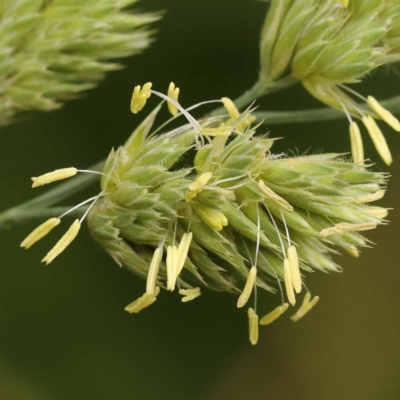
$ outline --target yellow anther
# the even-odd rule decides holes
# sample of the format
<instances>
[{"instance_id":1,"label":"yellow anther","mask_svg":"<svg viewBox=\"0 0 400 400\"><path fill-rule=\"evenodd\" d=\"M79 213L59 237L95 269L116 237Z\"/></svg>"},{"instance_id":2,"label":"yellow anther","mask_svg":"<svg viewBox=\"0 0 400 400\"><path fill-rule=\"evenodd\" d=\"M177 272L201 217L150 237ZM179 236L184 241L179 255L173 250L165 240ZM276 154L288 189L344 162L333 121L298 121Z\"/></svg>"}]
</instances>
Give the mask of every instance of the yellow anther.
<instances>
[{"instance_id":1,"label":"yellow anther","mask_svg":"<svg viewBox=\"0 0 400 400\"><path fill-rule=\"evenodd\" d=\"M388 210L384 208L380 207L369 207L368 209L364 210L364 213L375 218L382 219L386 218L388 214Z\"/></svg>"},{"instance_id":2,"label":"yellow anther","mask_svg":"<svg viewBox=\"0 0 400 400\"><path fill-rule=\"evenodd\" d=\"M289 305L288 303L285 303L281 306L276 307L273 311L272 311L263 317L261 319L259 323L261 325L268 325L275 321L278 318L288 309Z\"/></svg>"},{"instance_id":3,"label":"yellow anther","mask_svg":"<svg viewBox=\"0 0 400 400\"><path fill-rule=\"evenodd\" d=\"M189 249L192 240L193 234L192 232L187 233L183 234L182 238L179 244L177 251L177 278L181 272L185 263Z\"/></svg>"},{"instance_id":4,"label":"yellow anther","mask_svg":"<svg viewBox=\"0 0 400 400\"><path fill-rule=\"evenodd\" d=\"M71 168L67 168L59 169L49 173L47 173L38 177L32 177L31 180L33 181L32 188L38 187L47 184L57 181L69 178L77 174L78 170L76 168L70 167Z\"/></svg>"},{"instance_id":5,"label":"yellow anther","mask_svg":"<svg viewBox=\"0 0 400 400\"><path fill-rule=\"evenodd\" d=\"M225 196L226 199L231 202L235 202L236 200L236 196L234 190L230 190L222 188L218 188L218 192L224 196Z\"/></svg>"},{"instance_id":6,"label":"yellow anther","mask_svg":"<svg viewBox=\"0 0 400 400\"><path fill-rule=\"evenodd\" d=\"M24 248L28 249L35 243L41 239L45 236L54 228L59 224L61 220L58 218L51 218L46 221L40 225L27 236L21 244L20 246Z\"/></svg>"},{"instance_id":7,"label":"yellow anther","mask_svg":"<svg viewBox=\"0 0 400 400\"><path fill-rule=\"evenodd\" d=\"M259 180L258 185L262 193L269 199L273 201L278 204L281 208L287 211L293 211L293 207L284 199L277 194L265 185L265 183L261 180Z\"/></svg>"},{"instance_id":8,"label":"yellow anther","mask_svg":"<svg viewBox=\"0 0 400 400\"><path fill-rule=\"evenodd\" d=\"M178 250L177 246L168 246L167 249L166 263L167 275L167 290L173 291L175 288L176 279L177 275L178 264L178 260L177 253L178 255Z\"/></svg>"},{"instance_id":9,"label":"yellow anther","mask_svg":"<svg viewBox=\"0 0 400 400\"><path fill-rule=\"evenodd\" d=\"M240 113L235 105L232 100L226 97L222 97L221 100L224 106L228 112L231 119L234 120L240 117Z\"/></svg>"},{"instance_id":10,"label":"yellow anther","mask_svg":"<svg viewBox=\"0 0 400 400\"><path fill-rule=\"evenodd\" d=\"M299 266L299 262L296 248L293 245L288 248L287 253L288 259L290 266L291 275L293 287L296 293L300 293L302 288L302 282L300 270Z\"/></svg>"},{"instance_id":11,"label":"yellow anther","mask_svg":"<svg viewBox=\"0 0 400 400\"><path fill-rule=\"evenodd\" d=\"M201 219L209 226L216 231L219 231L223 229L223 227L228 225L228 220L226 216L220 211L213 208L201 205L196 206L196 210Z\"/></svg>"},{"instance_id":12,"label":"yellow anther","mask_svg":"<svg viewBox=\"0 0 400 400\"><path fill-rule=\"evenodd\" d=\"M73 223L68 230L56 244L47 254L42 260L42 262L46 262L46 266L53 261L59 254L63 252L66 248L76 237L79 232L81 224L78 218Z\"/></svg>"},{"instance_id":13,"label":"yellow anther","mask_svg":"<svg viewBox=\"0 0 400 400\"><path fill-rule=\"evenodd\" d=\"M362 196L357 197L356 200L359 203L364 203L373 202L379 200L383 198L386 192L386 190L382 189L374 193Z\"/></svg>"},{"instance_id":14,"label":"yellow anther","mask_svg":"<svg viewBox=\"0 0 400 400\"><path fill-rule=\"evenodd\" d=\"M192 300L200 296L201 294L200 288L199 287L188 289L180 289L178 293L184 296L181 300L183 302L187 302Z\"/></svg>"},{"instance_id":15,"label":"yellow anther","mask_svg":"<svg viewBox=\"0 0 400 400\"><path fill-rule=\"evenodd\" d=\"M232 131L232 127L227 125L223 125L219 127L208 127L200 128L199 130L200 134L207 136L219 136L226 137L230 136Z\"/></svg>"},{"instance_id":16,"label":"yellow anther","mask_svg":"<svg viewBox=\"0 0 400 400\"><path fill-rule=\"evenodd\" d=\"M257 269L254 265L250 270L246 281L245 286L239 298L237 303L237 307L240 308L244 306L250 298L253 288L255 284L257 273Z\"/></svg>"},{"instance_id":17,"label":"yellow anther","mask_svg":"<svg viewBox=\"0 0 400 400\"><path fill-rule=\"evenodd\" d=\"M256 117L252 115L250 115L246 120L238 124L235 128L237 131L244 132L248 126L252 124L256 119Z\"/></svg>"},{"instance_id":18,"label":"yellow anther","mask_svg":"<svg viewBox=\"0 0 400 400\"><path fill-rule=\"evenodd\" d=\"M364 161L364 152L362 139L361 135L360 130L356 122L352 122L349 129L350 131L351 148L352 152L353 160L354 163L363 163Z\"/></svg>"},{"instance_id":19,"label":"yellow anther","mask_svg":"<svg viewBox=\"0 0 400 400\"><path fill-rule=\"evenodd\" d=\"M162 257L162 248L158 247L155 251L152 258L149 268L147 279L146 288L146 293L150 295L154 295L155 291L157 278Z\"/></svg>"},{"instance_id":20,"label":"yellow anther","mask_svg":"<svg viewBox=\"0 0 400 400\"><path fill-rule=\"evenodd\" d=\"M129 312L130 314L135 313L139 313L140 311L154 303L156 301L156 297L159 293L160 289L161 288L157 287L155 289L154 295L146 293L140 297L136 300L125 307L125 311Z\"/></svg>"},{"instance_id":21,"label":"yellow anther","mask_svg":"<svg viewBox=\"0 0 400 400\"><path fill-rule=\"evenodd\" d=\"M259 333L258 316L255 312L253 308L249 308L248 311L249 331L249 338L250 342L252 345L256 345L258 341Z\"/></svg>"},{"instance_id":22,"label":"yellow anther","mask_svg":"<svg viewBox=\"0 0 400 400\"><path fill-rule=\"evenodd\" d=\"M344 8L348 8L349 2L349 0L339 0L339 2Z\"/></svg>"},{"instance_id":23,"label":"yellow anther","mask_svg":"<svg viewBox=\"0 0 400 400\"><path fill-rule=\"evenodd\" d=\"M360 254L360 253L356 246L352 245L351 245L344 248L349 254L355 258L358 258Z\"/></svg>"},{"instance_id":24,"label":"yellow anther","mask_svg":"<svg viewBox=\"0 0 400 400\"><path fill-rule=\"evenodd\" d=\"M231 119L226 122L229 123L239 118L241 114L231 99L225 97L221 99L221 100L224 106L228 112ZM235 130L242 132L252 123L256 120L256 117L249 115L244 121L236 125Z\"/></svg>"},{"instance_id":25,"label":"yellow anther","mask_svg":"<svg viewBox=\"0 0 400 400\"><path fill-rule=\"evenodd\" d=\"M296 303L295 295L294 293L293 284L290 267L289 261L286 257L284 260L283 266L284 272L284 281L287 297L289 302L293 307Z\"/></svg>"},{"instance_id":26,"label":"yellow anther","mask_svg":"<svg viewBox=\"0 0 400 400\"><path fill-rule=\"evenodd\" d=\"M391 165L392 161L392 157L386 141L380 129L372 117L368 116L369 117L363 117L362 120L369 133L370 136L378 153L387 165Z\"/></svg>"},{"instance_id":27,"label":"yellow anther","mask_svg":"<svg viewBox=\"0 0 400 400\"><path fill-rule=\"evenodd\" d=\"M400 132L400 123L398 119L391 113L382 106L374 97L370 96L368 96L367 100L370 107L379 117L395 130L395 131Z\"/></svg>"},{"instance_id":28,"label":"yellow anther","mask_svg":"<svg viewBox=\"0 0 400 400\"><path fill-rule=\"evenodd\" d=\"M173 291L175 288L177 279L182 270L186 260L188 252L191 242L193 235L191 231L189 234L185 233L182 237L181 241L178 246L168 246L167 249L166 265L167 273L167 290Z\"/></svg>"},{"instance_id":29,"label":"yellow anther","mask_svg":"<svg viewBox=\"0 0 400 400\"><path fill-rule=\"evenodd\" d=\"M180 89L177 87L174 86L176 85L172 82L171 82L168 89L168 97L177 102L179 97ZM168 101L167 103L169 111L173 116L175 116L179 114L179 110L178 109L175 105Z\"/></svg>"},{"instance_id":30,"label":"yellow anther","mask_svg":"<svg viewBox=\"0 0 400 400\"><path fill-rule=\"evenodd\" d=\"M311 293L306 293L306 294L303 300L302 304L298 310L291 318L294 322L296 322L300 319L304 317L317 303L319 300L319 296L315 296L310 302L311 297Z\"/></svg>"},{"instance_id":31,"label":"yellow anther","mask_svg":"<svg viewBox=\"0 0 400 400\"><path fill-rule=\"evenodd\" d=\"M212 176L212 172L206 172L197 177L194 182L191 183L185 195L185 200L188 202L192 200L193 198L197 196L197 194L201 192L211 178Z\"/></svg>"},{"instance_id":32,"label":"yellow anther","mask_svg":"<svg viewBox=\"0 0 400 400\"><path fill-rule=\"evenodd\" d=\"M135 114L139 112L145 105L147 101L147 100L151 95L151 91L152 83L148 82L148 83L144 84L142 89L140 85L139 85L135 87L132 96L130 106L131 112Z\"/></svg>"},{"instance_id":33,"label":"yellow anther","mask_svg":"<svg viewBox=\"0 0 400 400\"><path fill-rule=\"evenodd\" d=\"M332 227L323 229L319 234L322 237L326 237L335 234L341 234L348 231L362 231L374 229L376 228L377 224L372 222L369 222L365 223L356 223L352 224L348 223L340 223Z\"/></svg>"}]
</instances>

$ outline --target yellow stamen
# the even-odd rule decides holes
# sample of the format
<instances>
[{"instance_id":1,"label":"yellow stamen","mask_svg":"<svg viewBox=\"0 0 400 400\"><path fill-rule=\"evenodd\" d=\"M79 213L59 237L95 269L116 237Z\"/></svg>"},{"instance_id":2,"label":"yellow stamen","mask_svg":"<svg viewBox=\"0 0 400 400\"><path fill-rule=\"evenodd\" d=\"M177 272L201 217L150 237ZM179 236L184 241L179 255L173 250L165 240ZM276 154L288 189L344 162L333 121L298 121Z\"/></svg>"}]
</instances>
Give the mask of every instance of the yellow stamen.
<instances>
[{"instance_id":1,"label":"yellow stamen","mask_svg":"<svg viewBox=\"0 0 400 400\"><path fill-rule=\"evenodd\" d=\"M232 100L226 97L223 98L221 98L221 100L224 106L228 112L231 119L234 120L240 117L240 113L235 105Z\"/></svg>"},{"instance_id":2,"label":"yellow stamen","mask_svg":"<svg viewBox=\"0 0 400 400\"><path fill-rule=\"evenodd\" d=\"M284 281L287 297L289 302L293 307L296 303L296 301L293 286L291 273L290 268L289 260L285 257L283 265L284 273Z\"/></svg>"},{"instance_id":3,"label":"yellow stamen","mask_svg":"<svg viewBox=\"0 0 400 400\"><path fill-rule=\"evenodd\" d=\"M376 228L377 224L372 222L367 222L365 223L356 223L352 224L348 223L340 223L332 227L323 229L320 233L319 235L322 237L326 237L335 234L341 234L348 231L362 231L374 229ZM367 213L366 211L363 212Z\"/></svg>"},{"instance_id":4,"label":"yellow stamen","mask_svg":"<svg viewBox=\"0 0 400 400\"><path fill-rule=\"evenodd\" d=\"M60 180L66 179L73 176L77 174L78 170L76 168L70 167L71 168L67 168L59 169L49 173L47 173L38 177L32 177L31 180L33 181L32 188L38 187L47 184Z\"/></svg>"},{"instance_id":5,"label":"yellow stamen","mask_svg":"<svg viewBox=\"0 0 400 400\"><path fill-rule=\"evenodd\" d=\"M315 296L310 302L311 297L311 293L306 293L306 294L303 300L302 304L298 310L291 318L294 322L296 322L302 318L317 304L319 300L319 296Z\"/></svg>"},{"instance_id":6,"label":"yellow stamen","mask_svg":"<svg viewBox=\"0 0 400 400\"><path fill-rule=\"evenodd\" d=\"M223 227L228 225L228 220L226 216L220 211L210 207L201 205L196 206L196 210L201 219L209 226L216 231L219 231L223 229Z\"/></svg>"},{"instance_id":7,"label":"yellow stamen","mask_svg":"<svg viewBox=\"0 0 400 400\"><path fill-rule=\"evenodd\" d=\"M181 241L179 244L177 252L178 277L181 272L185 263L190 245L192 240L193 234L192 232L187 233L183 234Z\"/></svg>"},{"instance_id":8,"label":"yellow stamen","mask_svg":"<svg viewBox=\"0 0 400 400\"><path fill-rule=\"evenodd\" d=\"M356 200L359 203L364 203L373 202L379 200L385 196L386 190L382 189L372 194L361 196L357 197Z\"/></svg>"},{"instance_id":9,"label":"yellow stamen","mask_svg":"<svg viewBox=\"0 0 400 400\"><path fill-rule=\"evenodd\" d=\"M61 220L58 218L51 218L46 221L40 225L27 236L21 244L20 246L24 248L28 249L35 243L41 239L45 236L54 228L59 224Z\"/></svg>"},{"instance_id":10,"label":"yellow stamen","mask_svg":"<svg viewBox=\"0 0 400 400\"><path fill-rule=\"evenodd\" d=\"M235 128L237 131L244 132L248 126L252 124L256 119L256 117L252 115L250 115L246 120L236 126L236 128Z\"/></svg>"},{"instance_id":11,"label":"yellow stamen","mask_svg":"<svg viewBox=\"0 0 400 400\"><path fill-rule=\"evenodd\" d=\"M168 97L176 101L178 101L178 97L180 92L180 88L174 86L176 85L172 82L171 82L168 89ZM174 116L178 115L179 113L179 111L177 107L171 103L169 102L167 102L168 108L170 113Z\"/></svg>"},{"instance_id":12,"label":"yellow stamen","mask_svg":"<svg viewBox=\"0 0 400 400\"><path fill-rule=\"evenodd\" d=\"M135 313L139 313L140 311L154 303L156 301L156 297L159 293L160 289L159 287L155 287L154 295L146 293L140 297L136 300L125 307L125 311L129 312L130 314Z\"/></svg>"},{"instance_id":13,"label":"yellow stamen","mask_svg":"<svg viewBox=\"0 0 400 400\"><path fill-rule=\"evenodd\" d=\"M181 241L178 246L168 246L167 251L166 263L167 271L167 290L174 291L177 279L183 268L185 263L193 235L191 231L189 234L185 233L182 237Z\"/></svg>"},{"instance_id":14,"label":"yellow stamen","mask_svg":"<svg viewBox=\"0 0 400 400\"><path fill-rule=\"evenodd\" d=\"M178 248L177 246L173 246L172 249L172 267L173 273L171 282L171 286L170 290L172 291L175 290L176 281L178 276Z\"/></svg>"},{"instance_id":15,"label":"yellow stamen","mask_svg":"<svg viewBox=\"0 0 400 400\"><path fill-rule=\"evenodd\" d=\"M254 286L257 274L257 269L254 265L250 270L246 281L245 286L239 298L237 303L237 307L240 308L242 307L246 304L250 297Z\"/></svg>"},{"instance_id":16,"label":"yellow stamen","mask_svg":"<svg viewBox=\"0 0 400 400\"><path fill-rule=\"evenodd\" d=\"M151 95L151 91L152 83L148 82L148 83L144 84L142 89L140 85L139 85L135 87L132 95L130 107L132 113L136 114L137 113L144 107L147 101L147 100Z\"/></svg>"},{"instance_id":17,"label":"yellow stamen","mask_svg":"<svg viewBox=\"0 0 400 400\"><path fill-rule=\"evenodd\" d=\"M339 0L340 4L345 8L348 8L349 2L349 0Z\"/></svg>"},{"instance_id":18,"label":"yellow stamen","mask_svg":"<svg viewBox=\"0 0 400 400\"><path fill-rule=\"evenodd\" d=\"M288 309L289 305L288 303L285 303L281 306L279 306L269 313L262 318L261 319L259 323L261 325L268 325L275 321L278 318Z\"/></svg>"},{"instance_id":19,"label":"yellow stamen","mask_svg":"<svg viewBox=\"0 0 400 400\"><path fill-rule=\"evenodd\" d=\"M162 248L158 247L155 251L152 258L149 269L148 274L146 286L146 293L150 295L154 295L155 290L156 286L157 277L162 257Z\"/></svg>"},{"instance_id":20,"label":"yellow stamen","mask_svg":"<svg viewBox=\"0 0 400 400\"><path fill-rule=\"evenodd\" d=\"M235 202L236 200L236 196L234 190L230 190L222 188L218 188L218 190L222 195L226 197L227 200L231 202Z\"/></svg>"},{"instance_id":21,"label":"yellow stamen","mask_svg":"<svg viewBox=\"0 0 400 400\"><path fill-rule=\"evenodd\" d=\"M175 288L178 266L178 257L177 259L178 250L177 246L168 246L167 249L166 265L167 273L167 290L169 290L173 291Z\"/></svg>"},{"instance_id":22,"label":"yellow stamen","mask_svg":"<svg viewBox=\"0 0 400 400\"><path fill-rule=\"evenodd\" d=\"M378 153L387 165L391 165L392 161L392 157L386 141L380 129L372 117L368 116L369 117L363 117L362 120L369 133L370 136Z\"/></svg>"},{"instance_id":23,"label":"yellow stamen","mask_svg":"<svg viewBox=\"0 0 400 400\"><path fill-rule=\"evenodd\" d=\"M230 136L230 135L232 131L232 127L223 125L222 126L213 128L212 127L208 127L200 128L199 131L202 135L209 136L219 136L226 137Z\"/></svg>"},{"instance_id":24,"label":"yellow stamen","mask_svg":"<svg viewBox=\"0 0 400 400\"><path fill-rule=\"evenodd\" d=\"M350 125L350 133L351 147L353 159L354 164L355 163L363 163L364 161L364 152L362 139L361 135L360 130L356 122L352 122Z\"/></svg>"},{"instance_id":25,"label":"yellow stamen","mask_svg":"<svg viewBox=\"0 0 400 400\"><path fill-rule=\"evenodd\" d=\"M386 218L388 214L388 210L384 208L380 207L371 207L365 210L364 209L364 213L375 218L382 219Z\"/></svg>"},{"instance_id":26,"label":"yellow stamen","mask_svg":"<svg viewBox=\"0 0 400 400\"><path fill-rule=\"evenodd\" d=\"M344 248L349 254L356 258L358 258L360 254L359 250L353 245L351 245Z\"/></svg>"},{"instance_id":27,"label":"yellow stamen","mask_svg":"<svg viewBox=\"0 0 400 400\"><path fill-rule=\"evenodd\" d=\"M262 193L269 199L273 201L278 204L281 208L287 211L293 211L293 207L284 199L277 194L265 185L265 183L261 180L259 180L258 185Z\"/></svg>"},{"instance_id":28,"label":"yellow stamen","mask_svg":"<svg viewBox=\"0 0 400 400\"><path fill-rule=\"evenodd\" d=\"M292 281L293 287L296 293L300 293L302 288L302 282L297 252L296 248L293 245L289 247L287 251L288 259L290 266Z\"/></svg>"},{"instance_id":29,"label":"yellow stamen","mask_svg":"<svg viewBox=\"0 0 400 400\"><path fill-rule=\"evenodd\" d=\"M183 302L187 302L192 300L200 296L201 294L200 288L199 287L188 289L180 289L178 293L184 296L181 300Z\"/></svg>"},{"instance_id":30,"label":"yellow stamen","mask_svg":"<svg viewBox=\"0 0 400 400\"><path fill-rule=\"evenodd\" d=\"M46 266L53 261L59 254L63 252L66 248L76 237L79 232L81 224L78 218L73 223L68 230L56 244L47 254L42 260L42 262L46 262Z\"/></svg>"},{"instance_id":31,"label":"yellow stamen","mask_svg":"<svg viewBox=\"0 0 400 400\"><path fill-rule=\"evenodd\" d=\"M248 309L249 330L249 338L250 342L252 345L256 345L258 341L259 331L258 320L258 316L252 308Z\"/></svg>"},{"instance_id":32,"label":"yellow stamen","mask_svg":"<svg viewBox=\"0 0 400 400\"><path fill-rule=\"evenodd\" d=\"M206 172L197 177L194 182L191 183L185 195L185 200L188 202L192 200L193 198L197 196L197 194L201 192L211 178L212 176L212 172Z\"/></svg>"},{"instance_id":33,"label":"yellow stamen","mask_svg":"<svg viewBox=\"0 0 400 400\"><path fill-rule=\"evenodd\" d=\"M221 100L224 106L227 110L229 114L230 118L230 120L226 122L229 123L239 118L240 117L240 113L239 111L231 99L225 97L221 99ZM239 131L240 132L244 132L249 125L253 123L256 119L256 117L249 115L244 121L236 125L235 130Z\"/></svg>"},{"instance_id":34,"label":"yellow stamen","mask_svg":"<svg viewBox=\"0 0 400 400\"><path fill-rule=\"evenodd\" d=\"M398 119L391 113L382 106L374 97L370 96L368 96L367 100L370 107L379 117L395 130L395 131L400 132L400 123Z\"/></svg>"}]
</instances>

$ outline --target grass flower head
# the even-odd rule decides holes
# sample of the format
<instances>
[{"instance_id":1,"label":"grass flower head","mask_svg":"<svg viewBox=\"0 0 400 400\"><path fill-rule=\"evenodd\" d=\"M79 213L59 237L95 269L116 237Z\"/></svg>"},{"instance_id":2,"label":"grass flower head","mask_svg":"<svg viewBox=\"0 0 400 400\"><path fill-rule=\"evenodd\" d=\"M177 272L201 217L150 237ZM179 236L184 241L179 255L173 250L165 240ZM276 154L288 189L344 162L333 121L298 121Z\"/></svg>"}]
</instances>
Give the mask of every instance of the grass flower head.
<instances>
[{"instance_id":1,"label":"grass flower head","mask_svg":"<svg viewBox=\"0 0 400 400\"><path fill-rule=\"evenodd\" d=\"M85 216L91 236L105 249L118 265L125 267L146 281L145 293L126 308L129 313L136 313L151 305L161 296L160 289L170 292L176 291L182 296L182 302L192 301L208 290L230 292L237 296L237 307L245 307L253 298L255 303L248 311L250 342L255 345L258 338L257 289L275 293L280 288L283 303L259 320L261 325L268 325L296 303L301 291L307 292L302 304L291 319L296 321L306 314L318 301L317 296L312 299L304 285L307 273L316 270L328 272L341 270L331 256L342 250L355 255L370 243L359 232L385 223L385 215L369 203L382 198L387 176L383 173L375 172L365 163L351 163L338 154L322 154L292 157L276 155L272 152L274 141L252 124L251 110L232 115L232 103L225 98L221 101L227 105L227 114L198 120L190 113L196 106L185 108L174 98L161 94L162 102L142 122L123 146L111 151L102 173L100 194L84 202L92 202L81 219L77 221L44 260L49 263L71 242ZM154 128L155 119L164 101L171 102L180 111L159 128ZM179 128L169 129L169 123L182 115L186 119ZM222 126L229 135L214 135ZM153 95L159 94L147 85ZM135 88L134 97L141 94ZM141 108L146 105L141 96Z\"/></svg>"}]
</instances>

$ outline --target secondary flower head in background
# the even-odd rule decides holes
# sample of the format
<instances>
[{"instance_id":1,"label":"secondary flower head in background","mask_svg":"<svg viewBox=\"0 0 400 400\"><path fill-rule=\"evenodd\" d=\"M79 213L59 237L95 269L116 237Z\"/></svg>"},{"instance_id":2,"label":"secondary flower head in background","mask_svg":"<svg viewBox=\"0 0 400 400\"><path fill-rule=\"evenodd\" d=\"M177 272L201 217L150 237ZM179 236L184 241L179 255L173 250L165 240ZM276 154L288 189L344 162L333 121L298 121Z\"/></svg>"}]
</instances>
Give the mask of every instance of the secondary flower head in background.
<instances>
[{"instance_id":1,"label":"secondary flower head in background","mask_svg":"<svg viewBox=\"0 0 400 400\"><path fill-rule=\"evenodd\" d=\"M142 109L150 96L158 95L171 104L173 117L158 128L152 128L161 104L138 126L124 146L112 151L102 172L100 194L85 201L92 203L80 220L76 220L43 261L50 264L77 235L81 223L86 216L91 235L111 256L116 262L146 280L145 293L125 308L129 313L136 313L154 303L160 294L160 288L170 292L178 290L183 302L194 300L206 289L231 292L237 295L237 307L244 307L257 289L274 292L281 287L282 303L259 320L256 304L248 309L250 343L257 343L259 323L266 326L298 302L296 297L304 288L305 273L313 271L340 271L340 267L332 260L331 255L343 250L358 258L360 248L370 244L358 231L372 229L386 221L387 209L368 205L383 196L387 175L371 171L368 165L350 163L337 154L323 154L294 157L275 155L271 152L274 140L259 132L259 127L250 126L253 120L250 109L240 114L231 100L222 98L227 114L198 120L189 113L196 105L185 110L178 101L178 92L174 85L170 85L171 98L152 89L149 83L135 88L131 104L132 111ZM21 245L27 248L59 225L62 216L45 221ZM34 178L34 187L68 177L84 171L68 168ZM319 300L307 293L302 304L292 317L295 322L306 314ZM184 115L187 121L177 128L168 129L168 123Z\"/></svg>"},{"instance_id":2,"label":"secondary flower head in background","mask_svg":"<svg viewBox=\"0 0 400 400\"><path fill-rule=\"evenodd\" d=\"M400 131L400 123L394 116L380 106L379 102L371 96L365 98L346 85L357 83L371 71L384 63L395 61L400 43L400 5L392 0L351 0L347 2L332 0L299 0L285 1L273 0L263 30L261 44L261 70L260 79L265 81L278 79L289 73L302 83L309 93L326 104L344 112L349 120L353 158L355 162L363 162L364 158L360 130L353 118L362 120L370 135L378 152L387 165L391 165L392 158L384 137L375 120L381 119L388 123L394 130ZM356 102L360 97L365 104L361 105Z\"/></svg>"},{"instance_id":3,"label":"secondary flower head in background","mask_svg":"<svg viewBox=\"0 0 400 400\"><path fill-rule=\"evenodd\" d=\"M100 1L86 0L5 0L0 3L0 90L0 125L9 122L18 110L39 110L46 111L58 108L62 105L61 101L72 97L78 93L94 86L104 76L105 72L120 69L121 65L107 60L130 56L138 53L147 48L151 40L148 25L159 18L159 14L141 13L123 10L138 0L104 0Z\"/></svg>"}]
</instances>

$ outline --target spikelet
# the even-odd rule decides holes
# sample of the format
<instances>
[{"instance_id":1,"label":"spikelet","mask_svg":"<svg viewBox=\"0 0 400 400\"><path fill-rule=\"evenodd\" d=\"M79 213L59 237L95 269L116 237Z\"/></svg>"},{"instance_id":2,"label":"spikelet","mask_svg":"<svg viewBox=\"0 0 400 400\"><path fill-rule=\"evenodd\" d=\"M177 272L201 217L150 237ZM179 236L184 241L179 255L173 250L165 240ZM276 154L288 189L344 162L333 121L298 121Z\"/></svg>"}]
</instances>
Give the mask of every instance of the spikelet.
<instances>
[{"instance_id":1,"label":"spikelet","mask_svg":"<svg viewBox=\"0 0 400 400\"><path fill-rule=\"evenodd\" d=\"M2 27L0 38L2 53L0 65L0 79L3 83L0 90L0 125L10 122L15 114L23 110L38 110L47 111L60 108L64 99L73 98L79 93L95 86L107 72L120 69L122 65L112 60L137 54L150 45L151 33L147 28L149 24L159 19L162 14L154 13L141 13L123 10L128 5L134 4L138 0L116 1L54 1L12 0L0 2L0 15Z\"/></svg>"},{"instance_id":2,"label":"spikelet","mask_svg":"<svg viewBox=\"0 0 400 400\"><path fill-rule=\"evenodd\" d=\"M386 164L390 166L392 159L386 141L374 119L381 119L396 131L400 131L400 122L372 96L365 98L345 85L359 82L371 71L386 62L396 62L400 60L400 6L396 0L356 0L352 1L342 0L322 0L317 2L312 0L273 0L262 32L261 43L261 63L260 80L268 89L268 82L291 76L299 81L310 94L322 102L345 113L349 117L351 146L354 162L363 162L364 154L360 131L353 118L362 120L366 127L378 152ZM370 110L357 104L361 96Z\"/></svg>"},{"instance_id":3,"label":"spikelet","mask_svg":"<svg viewBox=\"0 0 400 400\"><path fill-rule=\"evenodd\" d=\"M48 263L61 253L77 235L85 215L91 235L119 265L125 267L146 281L146 292L125 309L133 314L154 303L160 289L180 292L182 302L189 302L208 290L239 293L237 307L243 307L256 290L275 292L283 283L288 301L293 306L306 278L305 272L312 270L328 272L341 271L331 255L341 250L358 256L360 248L371 244L359 233L385 223L387 208L370 205L384 195L387 174L370 170L364 163L353 163L336 154L324 154L290 157L272 154L273 140L257 133L257 127L249 125L242 133L233 129L230 136L210 136L201 134L211 126L234 126L252 119L251 111L237 114L233 108L230 114L196 120L178 103L179 109L189 122L170 131L167 123L160 134L153 125L160 106L148 115L123 146L111 152L101 174L99 194L71 209L92 201L82 218L76 221L43 260ZM258 316L253 307L248 310L250 342L254 344L258 341ZM22 244L27 247L44 234L55 224L55 220L46 223ZM261 324L269 324L286 310L287 302L263 318ZM308 300L295 317L303 316L317 300ZM137 89L138 97L142 95L142 89ZM186 168L179 161L184 157ZM232 105L225 100L228 109Z\"/></svg>"}]
</instances>

